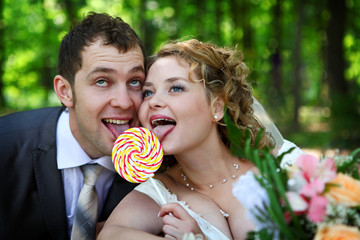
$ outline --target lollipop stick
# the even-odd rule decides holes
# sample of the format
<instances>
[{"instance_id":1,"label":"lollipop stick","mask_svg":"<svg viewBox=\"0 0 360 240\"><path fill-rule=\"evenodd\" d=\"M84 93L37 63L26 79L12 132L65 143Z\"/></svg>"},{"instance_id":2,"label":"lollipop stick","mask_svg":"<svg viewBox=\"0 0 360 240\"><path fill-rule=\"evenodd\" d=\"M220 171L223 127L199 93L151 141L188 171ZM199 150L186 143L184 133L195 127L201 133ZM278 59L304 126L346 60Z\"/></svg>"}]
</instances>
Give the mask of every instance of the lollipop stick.
<instances>
[{"instance_id":1,"label":"lollipop stick","mask_svg":"<svg viewBox=\"0 0 360 240\"><path fill-rule=\"evenodd\" d=\"M151 182L155 188L156 191L160 197L162 205L166 204L166 202L157 185L151 176L150 178L149 178Z\"/></svg>"}]
</instances>

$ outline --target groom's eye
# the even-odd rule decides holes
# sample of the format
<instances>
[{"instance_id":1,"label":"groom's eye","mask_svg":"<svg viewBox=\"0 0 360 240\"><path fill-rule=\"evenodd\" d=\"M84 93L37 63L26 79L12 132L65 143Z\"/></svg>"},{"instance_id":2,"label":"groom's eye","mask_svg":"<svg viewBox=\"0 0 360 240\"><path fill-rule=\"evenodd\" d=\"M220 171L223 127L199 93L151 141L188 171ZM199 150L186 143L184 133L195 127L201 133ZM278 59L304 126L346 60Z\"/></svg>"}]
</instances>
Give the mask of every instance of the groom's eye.
<instances>
[{"instance_id":1,"label":"groom's eye","mask_svg":"<svg viewBox=\"0 0 360 240\"><path fill-rule=\"evenodd\" d=\"M129 87L130 87L134 88L139 89L142 87L142 81L138 79L132 79L129 83Z\"/></svg>"},{"instance_id":2,"label":"groom's eye","mask_svg":"<svg viewBox=\"0 0 360 240\"><path fill-rule=\"evenodd\" d=\"M109 84L108 83L107 81L103 79L98 79L100 80L96 81L96 85L101 87L105 87Z\"/></svg>"}]
</instances>

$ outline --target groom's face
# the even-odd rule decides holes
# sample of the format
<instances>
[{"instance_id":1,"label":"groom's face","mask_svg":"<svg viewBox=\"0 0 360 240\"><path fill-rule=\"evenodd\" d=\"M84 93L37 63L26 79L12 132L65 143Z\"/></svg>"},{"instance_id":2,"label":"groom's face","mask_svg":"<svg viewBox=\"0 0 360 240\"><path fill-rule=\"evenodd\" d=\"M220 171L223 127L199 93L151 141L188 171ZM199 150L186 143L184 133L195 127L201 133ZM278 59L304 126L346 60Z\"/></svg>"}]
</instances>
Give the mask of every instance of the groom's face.
<instances>
[{"instance_id":1,"label":"groom's face","mask_svg":"<svg viewBox=\"0 0 360 240\"><path fill-rule=\"evenodd\" d=\"M144 66L144 58L141 49L137 47L125 53L120 53L118 49L110 45L104 45L100 39L98 41L89 46L85 47L82 53L82 67L76 74L73 88L74 96L74 107L69 109L70 115L70 125L73 134L81 146L91 158L97 158L104 155L111 155L112 147L115 140L121 133L131 127L139 126L139 122L137 112L142 101L142 86L145 79Z\"/></svg>"}]
</instances>

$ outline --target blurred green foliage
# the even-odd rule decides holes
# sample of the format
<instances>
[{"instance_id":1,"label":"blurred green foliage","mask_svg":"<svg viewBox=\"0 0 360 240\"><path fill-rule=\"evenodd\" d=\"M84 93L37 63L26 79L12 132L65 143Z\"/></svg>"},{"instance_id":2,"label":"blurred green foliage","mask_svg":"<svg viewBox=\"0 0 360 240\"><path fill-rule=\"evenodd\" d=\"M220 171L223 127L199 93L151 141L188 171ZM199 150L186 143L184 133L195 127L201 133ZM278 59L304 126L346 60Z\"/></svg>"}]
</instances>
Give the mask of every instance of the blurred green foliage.
<instances>
[{"instance_id":1,"label":"blurred green foliage","mask_svg":"<svg viewBox=\"0 0 360 240\"><path fill-rule=\"evenodd\" d=\"M166 40L173 39L195 37L202 41L209 41L224 46L236 46L244 52L246 62L251 70L249 81L253 84L255 95L265 107L285 137L304 147L329 148L327 147L352 148L360 146L360 126L359 122L360 108L360 2L356 0L333 1L329 0L188 0L181 1L165 0L105 0L24 0L18 1L0 0L0 116L10 112L60 104L53 90L52 83L56 70L58 48L61 40L70 27L90 11L103 12L121 17L132 26L142 39L149 55L155 52ZM335 60L336 68L332 65Z\"/></svg>"}]
</instances>

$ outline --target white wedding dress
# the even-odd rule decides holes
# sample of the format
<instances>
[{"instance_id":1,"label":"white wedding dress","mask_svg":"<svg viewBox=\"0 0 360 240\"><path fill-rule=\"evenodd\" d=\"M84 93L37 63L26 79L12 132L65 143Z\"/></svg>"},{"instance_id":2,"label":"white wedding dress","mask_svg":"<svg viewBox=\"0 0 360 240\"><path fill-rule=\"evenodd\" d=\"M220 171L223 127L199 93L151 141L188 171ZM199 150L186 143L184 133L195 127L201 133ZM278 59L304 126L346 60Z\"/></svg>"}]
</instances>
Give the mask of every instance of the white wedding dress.
<instances>
[{"instance_id":1,"label":"white wedding dress","mask_svg":"<svg viewBox=\"0 0 360 240\"><path fill-rule=\"evenodd\" d=\"M191 210L184 201L179 201L176 194L171 193L164 185L160 180L155 179L151 179L152 181L149 180L137 186L135 190L145 194L151 198L160 206L164 204L163 202L170 203L179 203L197 222L201 230L208 240L230 240L227 236L214 226L210 223L204 219L197 213ZM285 140L278 152L278 156L279 155L285 152L294 147L296 148L289 154L286 154L283 159L282 165L291 164L302 152L296 145L286 140ZM158 188L159 193L158 193L156 188L153 184L154 182ZM160 193L162 197L159 194Z\"/></svg>"},{"instance_id":2,"label":"white wedding dress","mask_svg":"<svg viewBox=\"0 0 360 240\"><path fill-rule=\"evenodd\" d=\"M169 191L160 180L154 179L149 179L148 181L141 184L134 189L147 195L151 198L160 206L166 203L179 203L197 222L200 228L205 236L208 240L230 240L227 236L214 226L210 223L204 219L197 213L191 210L184 201L179 201L176 194L170 193ZM295 148L289 153L284 155L281 164L282 168L292 165L299 155L303 154L303 151L299 148L293 143L284 139L281 134L276 127L269 117L261 104L254 98L254 102L252 106L254 110L254 114L265 128L267 132L270 132L275 141L275 146L278 150L277 156L281 155L281 154L286 152L292 148ZM155 183L158 189L154 185Z\"/></svg>"},{"instance_id":3,"label":"white wedding dress","mask_svg":"<svg viewBox=\"0 0 360 240\"><path fill-rule=\"evenodd\" d=\"M154 179L154 181L149 180L137 186L135 189L136 190L147 195L155 201L159 206L163 205L163 201L153 184L154 182L162 195L162 196L166 203L179 203L197 222L200 228L205 236L208 240L229 240L229 238L218 229L200 216L199 214L191 210L184 201L179 201L176 194L169 193L169 191L160 180Z\"/></svg>"}]
</instances>

